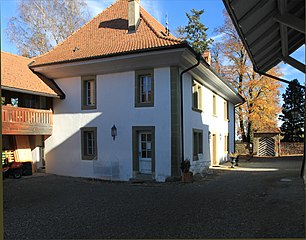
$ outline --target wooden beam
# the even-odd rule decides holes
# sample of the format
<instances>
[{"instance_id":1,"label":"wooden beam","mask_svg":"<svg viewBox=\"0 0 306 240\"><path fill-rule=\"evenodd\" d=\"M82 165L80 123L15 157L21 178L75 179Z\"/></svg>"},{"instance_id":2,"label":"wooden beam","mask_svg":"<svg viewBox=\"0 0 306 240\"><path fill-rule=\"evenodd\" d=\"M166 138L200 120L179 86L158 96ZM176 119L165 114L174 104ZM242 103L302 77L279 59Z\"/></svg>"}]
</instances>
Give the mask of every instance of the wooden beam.
<instances>
[{"instance_id":1,"label":"wooden beam","mask_svg":"<svg viewBox=\"0 0 306 240\"><path fill-rule=\"evenodd\" d=\"M279 22L279 23L296 30L304 34L305 34L305 22L301 19L291 14L286 13L282 15L278 15L274 17L273 16L273 20Z\"/></svg>"},{"instance_id":2,"label":"wooden beam","mask_svg":"<svg viewBox=\"0 0 306 240\"><path fill-rule=\"evenodd\" d=\"M264 45L259 48L258 50L254 51L253 52L254 56L259 56L263 53L270 48L275 47L275 45L281 46L280 45L280 41L281 41L279 37L280 36L276 36L273 38L268 42Z\"/></svg>"},{"instance_id":3,"label":"wooden beam","mask_svg":"<svg viewBox=\"0 0 306 240\"><path fill-rule=\"evenodd\" d=\"M286 57L289 55L288 52L288 33L287 26L283 25L284 24L279 24L280 34L281 39L282 53L283 56ZM278 0L277 3L278 9L281 15L283 15L287 10L287 0Z\"/></svg>"},{"instance_id":4,"label":"wooden beam","mask_svg":"<svg viewBox=\"0 0 306 240\"><path fill-rule=\"evenodd\" d=\"M260 69L258 70L261 70L261 68L269 64L269 61L274 58L279 58L277 57L281 55L281 53L279 51L279 46L276 46L260 57L256 57L255 62L256 60L257 65Z\"/></svg>"},{"instance_id":5,"label":"wooden beam","mask_svg":"<svg viewBox=\"0 0 306 240\"><path fill-rule=\"evenodd\" d=\"M269 20L270 20L270 18L277 14L278 11L276 10L274 10L272 11L264 17L258 22L254 22L254 26L245 32L245 37L248 38L248 36L259 28L265 23Z\"/></svg>"},{"instance_id":6,"label":"wooden beam","mask_svg":"<svg viewBox=\"0 0 306 240\"><path fill-rule=\"evenodd\" d=\"M288 52L288 35L287 26L283 25L284 24L279 24L280 30L281 43L282 53L283 57L287 57L289 55ZM287 0L278 0L277 3L280 14L283 15L287 10Z\"/></svg>"},{"instance_id":7,"label":"wooden beam","mask_svg":"<svg viewBox=\"0 0 306 240\"><path fill-rule=\"evenodd\" d=\"M268 28L265 32L258 36L257 37L253 42L249 44L249 48L252 49L257 45L261 43L264 40L269 37L276 32L280 31L279 30L277 26L277 24L273 24L272 26Z\"/></svg>"},{"instance_id":8,"label":"wooden beam","mask_svg":"<svg viewBox=\"0 0 306 240\"><path fill-rule=\"evenodd\" d=\"M243 25L247 18L254 14L257 11L266 5L269 1L265 0L261 0L259 1L250 9L239 19L238 20L239 24Z\"/></svg>"},{"instance_id":9,"label":"wooden beam","mask_svg":"<svg viewBox=\"0 0 306 240\"><path fill-rule=\"evenodd\" d=\"M23 124L13 123L3 122L2 125L2 134L5 135L52 135L52 126L50 125L35 125Z\"/></svg>"},{"instance_id":10,"label":"wooden beam","mask_svg":"<svg viewBox=\"0 0 306 240\"><path fill-rule=\"evenodd\" d=\"M287 27L281 24L280 27L281 44L282 55L285 57L289 55L288 52L288 34Z\"/></svg>"},{"instance_id":11,"label":"wooden beam","mask_svg":"<svg viewBox=\"0 0 306 240\"><path fill-rule=\"evenodd\" d=\"M289 56L287 57L283 57L282 60L286 63L287 63L298 70L304 73L304 74L306 73L305 70L305 64L304 64L293 58Z\"/></svg>"}]
</instances>

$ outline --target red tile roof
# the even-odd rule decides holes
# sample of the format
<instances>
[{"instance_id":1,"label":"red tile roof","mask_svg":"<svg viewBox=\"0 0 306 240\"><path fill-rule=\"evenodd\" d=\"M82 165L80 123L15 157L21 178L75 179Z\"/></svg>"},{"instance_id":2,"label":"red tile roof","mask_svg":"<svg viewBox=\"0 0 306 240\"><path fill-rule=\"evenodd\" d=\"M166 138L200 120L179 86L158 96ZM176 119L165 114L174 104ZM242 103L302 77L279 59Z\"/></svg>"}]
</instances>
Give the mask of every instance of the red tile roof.
<instances>
[{"instance_id":1,"label":"red tile roof","mask_svg":"<svg viewBox=\"0 0 306 240\"><path fill-rule=\"evenodd\" d=\"M47 95L56 97L61 95L56 88L52 83L52 80L43 78L41 78L31 71L28 66L33 60L28 58L1 51L1 87L4 89L21 90L25 90L26 92L30 92L34 94L41 95ZM50 84L48 86L47 82Z\"/></svg>"},{"instance_id":2,"label":"red tile roof","mask_svg":"<svg viewBox=\"0 0 306 240\"><path fill-rule=\"evenodd\" d=\"M131 53L137 51L179 46L186 44L180 39L176 38L170 34L168 36L165 34L166 30L159 22L141 7L140 8L140 23L136 32L137 33L128 33L128 0L118 0L102 12L74 33L53 49L46 53L35 58L35 62L30 66L35 66L56 63L75 61L94 58L103 57L111 55Z\"/></svg>"}]
</instances>

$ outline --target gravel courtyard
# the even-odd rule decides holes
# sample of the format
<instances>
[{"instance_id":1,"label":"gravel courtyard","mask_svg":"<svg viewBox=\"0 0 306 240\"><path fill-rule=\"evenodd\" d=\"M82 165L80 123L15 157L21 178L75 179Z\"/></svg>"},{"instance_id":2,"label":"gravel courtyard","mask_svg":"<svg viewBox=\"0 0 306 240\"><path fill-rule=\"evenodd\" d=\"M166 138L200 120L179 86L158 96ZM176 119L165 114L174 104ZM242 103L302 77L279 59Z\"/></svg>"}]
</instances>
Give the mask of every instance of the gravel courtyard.
<instances>
[{"instance_id":1,"label":"gravel courtyard","mask_svg":"<svg viewBox=\"0 0 306 240\"><path fill-rule=\"evenodd\" d=\"M106 182L44 174L38 174L17 180L9 179L4 179L4 215L5 239L90 239L113 238L216 238L305 238L305 190L303 182L299 177L301 162L301 157L289 158L255 158L249 161L243 159L237 168L231 169L229 163L224 164L206 177L197 179L191 184L184 184L179 182L163 183L128 183Z\"/></svg>"}]
</instances>

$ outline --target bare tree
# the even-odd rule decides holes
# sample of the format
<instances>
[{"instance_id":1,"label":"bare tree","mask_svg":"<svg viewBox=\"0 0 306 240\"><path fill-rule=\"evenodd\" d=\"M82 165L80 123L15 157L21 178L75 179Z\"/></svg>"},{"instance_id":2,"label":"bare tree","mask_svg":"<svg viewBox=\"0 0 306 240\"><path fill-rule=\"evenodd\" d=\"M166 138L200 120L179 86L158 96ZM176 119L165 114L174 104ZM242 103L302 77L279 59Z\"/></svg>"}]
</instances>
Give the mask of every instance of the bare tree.
<instances>
[{"instance_id":1,"label":"bare tree","mask_svg":"<svg viewBox=\"0 0 306 240\"><path fill-rule=\"evenodd\" d=\"M22 56L32 57L45 53L65 39L89 20L89 13L86 2L82 0L19 0L18 5L17 16L10 19L6 30L9 39L17 48Z\"/></svg>"}]
</instances>

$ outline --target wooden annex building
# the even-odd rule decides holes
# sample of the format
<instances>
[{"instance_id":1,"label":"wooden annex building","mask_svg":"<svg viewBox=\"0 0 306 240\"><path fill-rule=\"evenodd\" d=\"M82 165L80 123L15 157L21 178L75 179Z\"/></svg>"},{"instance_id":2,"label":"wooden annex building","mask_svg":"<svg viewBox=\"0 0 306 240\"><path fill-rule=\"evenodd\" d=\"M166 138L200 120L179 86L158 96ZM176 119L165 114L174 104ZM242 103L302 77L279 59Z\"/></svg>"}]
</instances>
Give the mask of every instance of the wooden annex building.
<instances>
[{"instance_id":1,"label":"wooden annex building","mask_svg":"<svg viewBox=\"0 0 306 240\"><path fill-rule=\"evenodd\" d=\"M45 78L41 78L27 67L32 61L31 59L11 54L12 53L1 52L1 84L2 124L2 162L6 157L10 163L11 161L26 162L32 162L32 172L44 167L44 140L52 134L52 121L53 117L52 108L52 98L64 97L60 90L51 80Z\"/></svg>"}]
</instances>

